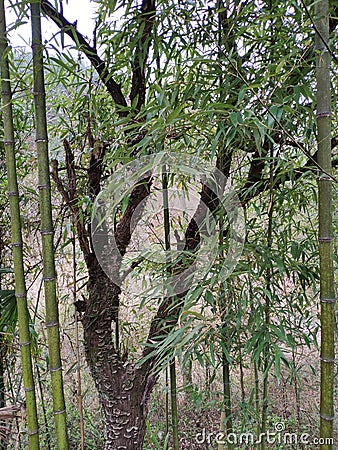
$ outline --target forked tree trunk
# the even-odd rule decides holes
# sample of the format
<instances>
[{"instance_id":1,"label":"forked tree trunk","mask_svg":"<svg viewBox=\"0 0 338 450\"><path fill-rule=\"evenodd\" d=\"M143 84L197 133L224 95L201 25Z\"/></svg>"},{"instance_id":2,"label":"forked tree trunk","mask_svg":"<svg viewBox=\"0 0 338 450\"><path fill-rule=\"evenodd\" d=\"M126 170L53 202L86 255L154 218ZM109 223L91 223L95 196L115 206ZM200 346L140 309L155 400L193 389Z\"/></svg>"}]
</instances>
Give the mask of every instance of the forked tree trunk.
<instances>
[{"instance_id":1,"label":"forked tree trunk","mask_svg":"<svg viewBox=\"0 0 338 450\"><path fill-rule=\"evenodd\" d=\"M94 241L97 237L104 248L108 243L104 224L96 229L94 234L90 239L85 223L82 219L76 201L77 197L76 176L74 165L74 156L70 144L65 140L66 163L68 182L67 188L59 177L57 161L54 161L52 175L59 190L72 213L76 226L80 247L83 252L88 271L88 298L85 304L74 305L84 313L82 317L86 356L99 396L106 422L106 450L121 449L135 450L142 449L146 427L145 423L149 398L156 379L153 370L156 365L156 355L150 353L154 342L160 342L175 326L181 309L184 292L173 297L168 297L163 299L151 324L142 356L144 363L135 365L128 358L128 354L121 353L118 335L119 300L121 289L106 275L92 249ZM127 207L114 232L116 243L123 258L131 239L132 229L132 220L136 221L134 212L142 213L140 206L150 193L151 177L145 177L143 182L135 186L129 198ZM185 235L185 250L192 252L197 249L200 241L198 225L204 214L204 204L212 211L218 206L213 193L206 185L202 185L201 202L187 228ZM88 170L90 191L94 198L99 193L105 147L93 145L94 151L92 152ZM180 260L175 265L177 271L183 270L186 264ZM115 271L120 268L118 263Z\"/></svg>"}]
</instances>

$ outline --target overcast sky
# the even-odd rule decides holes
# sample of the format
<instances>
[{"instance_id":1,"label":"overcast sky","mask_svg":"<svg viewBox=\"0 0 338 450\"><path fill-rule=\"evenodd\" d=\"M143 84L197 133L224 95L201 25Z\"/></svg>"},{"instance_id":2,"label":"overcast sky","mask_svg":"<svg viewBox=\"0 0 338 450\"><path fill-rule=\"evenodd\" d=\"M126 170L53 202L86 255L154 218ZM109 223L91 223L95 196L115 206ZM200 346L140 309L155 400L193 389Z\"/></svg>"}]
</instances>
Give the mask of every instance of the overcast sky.
<instances>
[{"instance_id":1,"label":"overcast sky","mask_svg":"<svg viewBox=\"0 0 338 450\"><path fill-rule=\"evenodd\" d=\"M64 14L65 18L71 22L77 21L77 26L79 31L90 39L92 38L94 23L93 18L95 15L95 2L88 0L68 0L68 3L64 0L63 5ZM31 32L30 23L28 23L28 16L24 20L26 24L20 26L9 33L11 47L23 47L30 46L31 36ZM56 41L52 42L53 34L57 33L60 30L49 20L43 19L42 24L43 41L47 41L54 45ZM15 12L9 5L6 12L7 23L8 27L14 24L17 19ZM29 11L29 7L27 4L27 8Z\"/></svg>"}]
</instances>

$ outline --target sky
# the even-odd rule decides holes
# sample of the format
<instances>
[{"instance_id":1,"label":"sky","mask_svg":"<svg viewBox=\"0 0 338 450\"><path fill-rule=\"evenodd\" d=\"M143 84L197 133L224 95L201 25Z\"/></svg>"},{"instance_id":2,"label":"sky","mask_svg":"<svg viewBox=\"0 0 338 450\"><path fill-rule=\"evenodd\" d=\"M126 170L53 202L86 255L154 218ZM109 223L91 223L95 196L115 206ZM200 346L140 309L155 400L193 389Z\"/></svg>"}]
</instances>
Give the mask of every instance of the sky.
<instances>
[{"instance_id":1,"label":"sky","mask_svg":"<svg viewBox=\"0 0 338 450\"><path fill-rule=\"evenodd\" d=\"M91 0L63 0L63 9L65 18L71 23L77 20L77 27L80 32L91 40L93 35L95 10L95 3ZM31 30L28 16L22 20L26 23L10 31L9 34L10 43L12 47L30 47L31 35ZM59 28L53 24L51 20L43 19L42 22L42 29L43 41L47 41L54 45L55 45L55 39L53 43L53 35L59 32ZM9 29L17 20L17 16L13 8L7 1L6 16L7 25ZM70 43L70 41L66 36L65 43ZM29 12L29 7L27 4L27 9ZM53 0L50 2L54 4Z\"/></svg>"}]
</instances>

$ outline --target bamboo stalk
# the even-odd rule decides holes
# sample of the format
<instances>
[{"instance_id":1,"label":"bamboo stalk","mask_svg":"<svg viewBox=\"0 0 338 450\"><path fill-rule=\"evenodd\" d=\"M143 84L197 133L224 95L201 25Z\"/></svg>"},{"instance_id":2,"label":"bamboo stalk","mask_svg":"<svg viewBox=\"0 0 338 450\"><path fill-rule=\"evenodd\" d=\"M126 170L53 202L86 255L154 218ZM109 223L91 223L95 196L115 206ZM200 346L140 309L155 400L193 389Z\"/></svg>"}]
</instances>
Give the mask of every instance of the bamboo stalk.
<instances>
[{"instance_id":1,"label":"bamboo stalk","mask_svg":"<svg viewBox=\"0 0 338 450\"><path fill-rule=\"evenodd\" d=\"M317 58L316 67L317 97L317 130L318 162L322 170L319 174L318 192L319 236L320 295L321 317L321 376L320 399L320 437L325 441L321 448L325 450L331 450L333 446L334 396L334 367L335 353L334 344L335 322L334 318L335 310L335 301L333 255L332 204L332 180L329 175L332 171L331 154L331 101L330 68L329 33L329 0L322 0L316 3L316 17L315 21Z\"/></svg>"},{"instance_id":2,"label":"bamboo stalk","mask_svg":"<svg viewBox=\"0 0 338 450\"><path fill-rule=\"evenodd\" d=\"M260 428L262 436L261 443L259 449L264 450L266 449L266 441L265 436L267 429L268 407L269 373L270 344L268 340L265 344L263 351L263 388L262 399L261 422ZM267 246L270 253L271 253L273 241L273 223L274 201L274 165L272 162L270 169L270 177L269 181L270 185L269 190L268 220L267 239ZM273 296L272 287L272 270L269 265L266 270L266 292L268 293L265 297L264 313L265 317L265 336L266 338L269 334L270 325L271 321L270 317L271 313L271 302L270 295ZM270 157L273 162L273 149L271 145L270 150Z\"/></svg>"},{"instance_id":3,"label":"bamboo stalk","mask_svg":"<svg viewBox=\"0 0 338 450\"><path fill-rule=\"evenodd\" d=\"M0 336L0 408L4 407L6 406L5 401L5 348L3 336ZM4 255L4 244L3 240L4 232L4 227L0 225L0 268L3 267ZM6 450L7 446L6 440L2 441L4 442L0 441L0 450ZM4 428L6 423L2 420L0 420L0 429ZM0 271L0 289L2 289L2 274ZM0 316L2 313L1 306L0 308Z\"/></svg>"},{"instance_id":4,"label":"bamboo stalk","mask_svg":"<svg viewBox=\"0 0 338 450\"><path fill-rule=\"evenodd\" d=\"M233 433L233 418L230 375L231 373L231 366L225 352L225 348L231 355L231 345L229 333L228 313L230 308L229 303L229 298L225 299L225 289L221 280L218 302L221 318L222 325L220 339L222 344L221 349L222 371L223 395L223 400L221 408L221 413L220 432L224 433L228 436ZM223 67L224 53L223 48L228 52L234 43L232 34L229 28L226 33L224 28L227 28L227 3L222 0L217 0L218 18L218 61ZM219 142L216 167L228 178L228 171L231 164L231 157L227 154L225 142L222 138ZM219 258L221 264L225 257L224 248L227 241L227 237L224 228L225 224L224 215L224 211L220 211L219 222L219 249L220 247ZM219 102L226 102L227 91L224 88L224 78L223 73L221 70L218 77L219 93ZM232 450L235 446L227 440L227 449ZM223 450L225 447L225 443L218 443L218 450ZM228 285L231 286L231 280Z\"/></svg>"},{"instance_id":5,"label":"bamboo stalk","mask_svg":"<svg viewBox=\"0 0 338 450\"><path fill-rule=\"evenodd\" d=\"M223 284L220 286L219 301L219 306L221 314L222 326L221 334L220 338L222 343L221 349L222 353L221 357L222 359L222 372L223 394L223 398L221 414L220 432L224 433L228 436L232 434L233 430L231 388L230 371L231 367L224 350L227 349L230 353L229 331L228 333L229 324L229 320L227 316L229 305L226 304L225 295L225 290ZM224 225L224 219L221 214L219 221L220 225L220 258L224 259L224 252L223 248L224 244L224 235L223 231ZM227 442L227 449L231 450L235 447L231 442ZM218 443L218 450L223 450L226 446L222 443Z\"/></svg>"},{"instance_id":6,"label":"bamboo stalk","mask_svg":"<svg viewBox=\"0 0 338 450\"><path fill-rule=\"evenodd\" d=\"M82 390L81 366L80 353L79 330L79 313L75 309L75 332L76 354L76 360L77 382L77 398L79 414L80 422L80 430L81 446L81 450L85 450L85 432L83 411ZM72 242L73 258L73 303L77 302L77 274L76 251L75 225L73 220L73 226L72 230L73 234Z\"/></svg>"},{"instance_id":7,"label":"bamboo stalk","mask_svg":"<svg viewBox=\"0 0 338 450\"><path fill-rule=\"evenodd\" d=\"M220 433L230 436L233 432L232 409L231 395L230 366L229 362L226 357L223 351L222 356L222 367L223 389L223 403L221 413ZM235 447L231 442L227 442L227 449L231 450ZM218 450L222 450L225 448L224 443L220 442L218 445ZM227 343L223 341L223 346Z\"/></svg>"},{"instance_id":8,"label":"bamboo stalk","mask_svg":"<svg viewBox=\"0 0 338 450\"><path fill-rule=\"evenodd\" d=\"M178 422L178 416L177 393L176 369L175 359L170 362L169 368L170 374L170 385L171 407L172 426L173 434L173 450L179 450Z\"/></svg>"},{"instance_id":9,"label":"bamboo stalk","mask_svg":"<svg viewBox=\"0 0 338 450\"><path fill-rule=\"evenodd\" d=\"M259 376L258 365L256 360L254 360L254 401L255 409L257 424L256 430L257 436L260 436L261 432L261 426L259 418L260 406L260 393L259 380Z\"/></svg>"},{"instance_id":10,"label":"bamboo stalk","mask_svg":"<svg viewBox=\"0 0 338 450\"><path fill-rule=\"evenodd\" d=\"M169 371L168 367L166 367L165 374L165 384L166 388L165 399L165 409L166 427L166 431L165 436L168 436L169 434Z\"/></svg>"},{"instance_id":11,"label":"bamboo stalk","mask_svg":"<svg viewBox=\"0 0 338 450\"><path fill-rule=\"evenodd\" d=\"M48 143L44 79L43 52L41 29L41 19L40 2L32 2L30 6L32 27L32 39L34 82L34 94L36 125L36 145L38 157L38 169L42 243L43 263L43 274L46 308L46 324L47 332L54 412L54 418L56 429L58 450L65 450L69 448L68 441L66 419L66 412L63 387L62 367L60 349L60 341L58 307L56 292L56 276L54 256L54 246L53 242L54 234L53 229L49 167Z\"/></svg>"},{"instance_id":12,"label":"bamboo stalk","mask_svg":"<svg viewBox=\"0 0 338 450\"><path fill-rule=\"evenodd\" d=\"M220 339L222 344L221 348L222 356L222 371L223 393L223 400L221 414L220 432L222 433L226 432L227 437L228 436L233 433L232 407L231 392L231 385L230 374L231 366L225 352L226 348L230 355L231 347L229 332L229 321L228 314L230 306L228 297L228 304L226 301L224 284L221 282L218 301L220 311L222 326ZM219 240L219 245L220 249L219 253L220 261L223 261L225 257L224 250L226 239L224 228L224 212L220 212L219 221L219 227L220 231ZM219 159L220 167L223 167L223 157L222 152L220 152ZM235 446L229 441L227 445L228 450L232 450ZM223 443L218 443L218 450L223 450L225 447ZM231 291L231 281L229 281L229 291Z\"/></svg>"},{"instance_id":13,"label":"bamboo stalk","mask_svg":"<svg viewBox=\"0 0 338 450\"><path fill-rule=\"evenodd\" d=\"M6 33L6 24L4 0L0 0L0 44L1 66L2 109L4 128L4 144L6 151L7 179L8 179L8 193L10 206L11 222L12 244L14 265L15 283L15 294L17 303L20 345L23 377L26 401L27 415L27 424L29 444L29 449L39 449L39 436L37 410L32 360L31 355L31 348L29 324L30 319L27 304L27 298L23 260L23 246L22 237L18 185L17 180L14 133L12 103L12 97L10 81L10 74L8 60L8 52L9 50Z\"/></svg>"},{"instance_id":14,"label":"bamboo stalk","mask_svg":"<svg viewBox=\"0 0 338 450\"><path fill-rule=\"evenodd\" d=\"M41 378L41 374L40 371L39 366L36 362L35 367L36 372L37 376L37 379L41 404L42 412L44 423L43 422L44 432L46 436L46 439L45 439L48 450L51 450L51 436L48 422L47 417L46 405Z\"/></svg>"},{"instance_id":15,"label":"bamboo stalk","mask_svg":"<svg viewBox=\"0 0 338 450\"><path fill-rule=\"evenodd\" d=\"M178 423L177 389L176 374L176 369L175 358L169 363L170 386L171 408L171 413L173 436L173 450L179 450ZM170 252L170 219L169 210L168 187L168 175L166 172L166 166L163 167L162 181L163 203L164 225L165 251ZM167 264L170 264L170 256L167 260Z\"/></svg>"},{"instance_id":16,"label":"bamboo stalk","mask_svg":"<svg viewBox=\"0 0 338 450\"><path fill-rule=\"evenodd\" d=\"M13 383L10 368L6 359L5 360L5 367L7 375L8 381L8 385L9 389L8 390L11 395L10 394L11 401L14 403L18 401L17 396L14 391ZM16 425L17 437L18 444L21 445L22 441L21 438L20 427L19 418L16 416L14 416L15 424ZM21 387L21 380L19 384Z\"/></svg>"}]
</instances>

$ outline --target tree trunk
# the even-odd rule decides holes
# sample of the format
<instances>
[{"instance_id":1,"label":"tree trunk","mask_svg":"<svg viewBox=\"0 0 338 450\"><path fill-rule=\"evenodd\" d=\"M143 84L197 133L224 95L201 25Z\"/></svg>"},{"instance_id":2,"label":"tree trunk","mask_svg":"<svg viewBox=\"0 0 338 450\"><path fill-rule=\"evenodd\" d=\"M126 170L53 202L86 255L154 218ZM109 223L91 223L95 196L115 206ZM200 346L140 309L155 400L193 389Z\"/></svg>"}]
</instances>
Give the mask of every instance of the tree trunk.
<instances>
[{"instance_id":1,"label":"tree trunk","mask_svg":"<svg viewBox=\"0 0 338 450\"><path fill-rule=\"evenodd\" d=\"M104 414L106 426L106 439L105 450L138 450L142 449L146 430L147 402L153 386L152 382L146 382L147 378L142 370L138 370L131 364L126 362L119 358L115 358L115 361L107 361L100 363L101 371L99 372L96 367L92 367L92 374L99 392L100 400Z\"/></svg>"},{"instance_id":2,"label":"tree trunk","mask_svg":"<svg viewBox=\"0 0 338 450\"><path fill-rule=\"evenodd\" d=\"M149 368L145 366L138 367L127 361L127 354L121 354L114 342L112 336L112 327L116 318L114 311L117 299L120 293L120 288L113 283L102 270L95 259L89 271L90 281L88 290L89 294L86 313L83 320L86 357L98 392L106 423L106 450L120 449L137 450L142 449L146 429L147 403L155 382L155 377L148 375Z\"/></svg>"}]
</instances>

